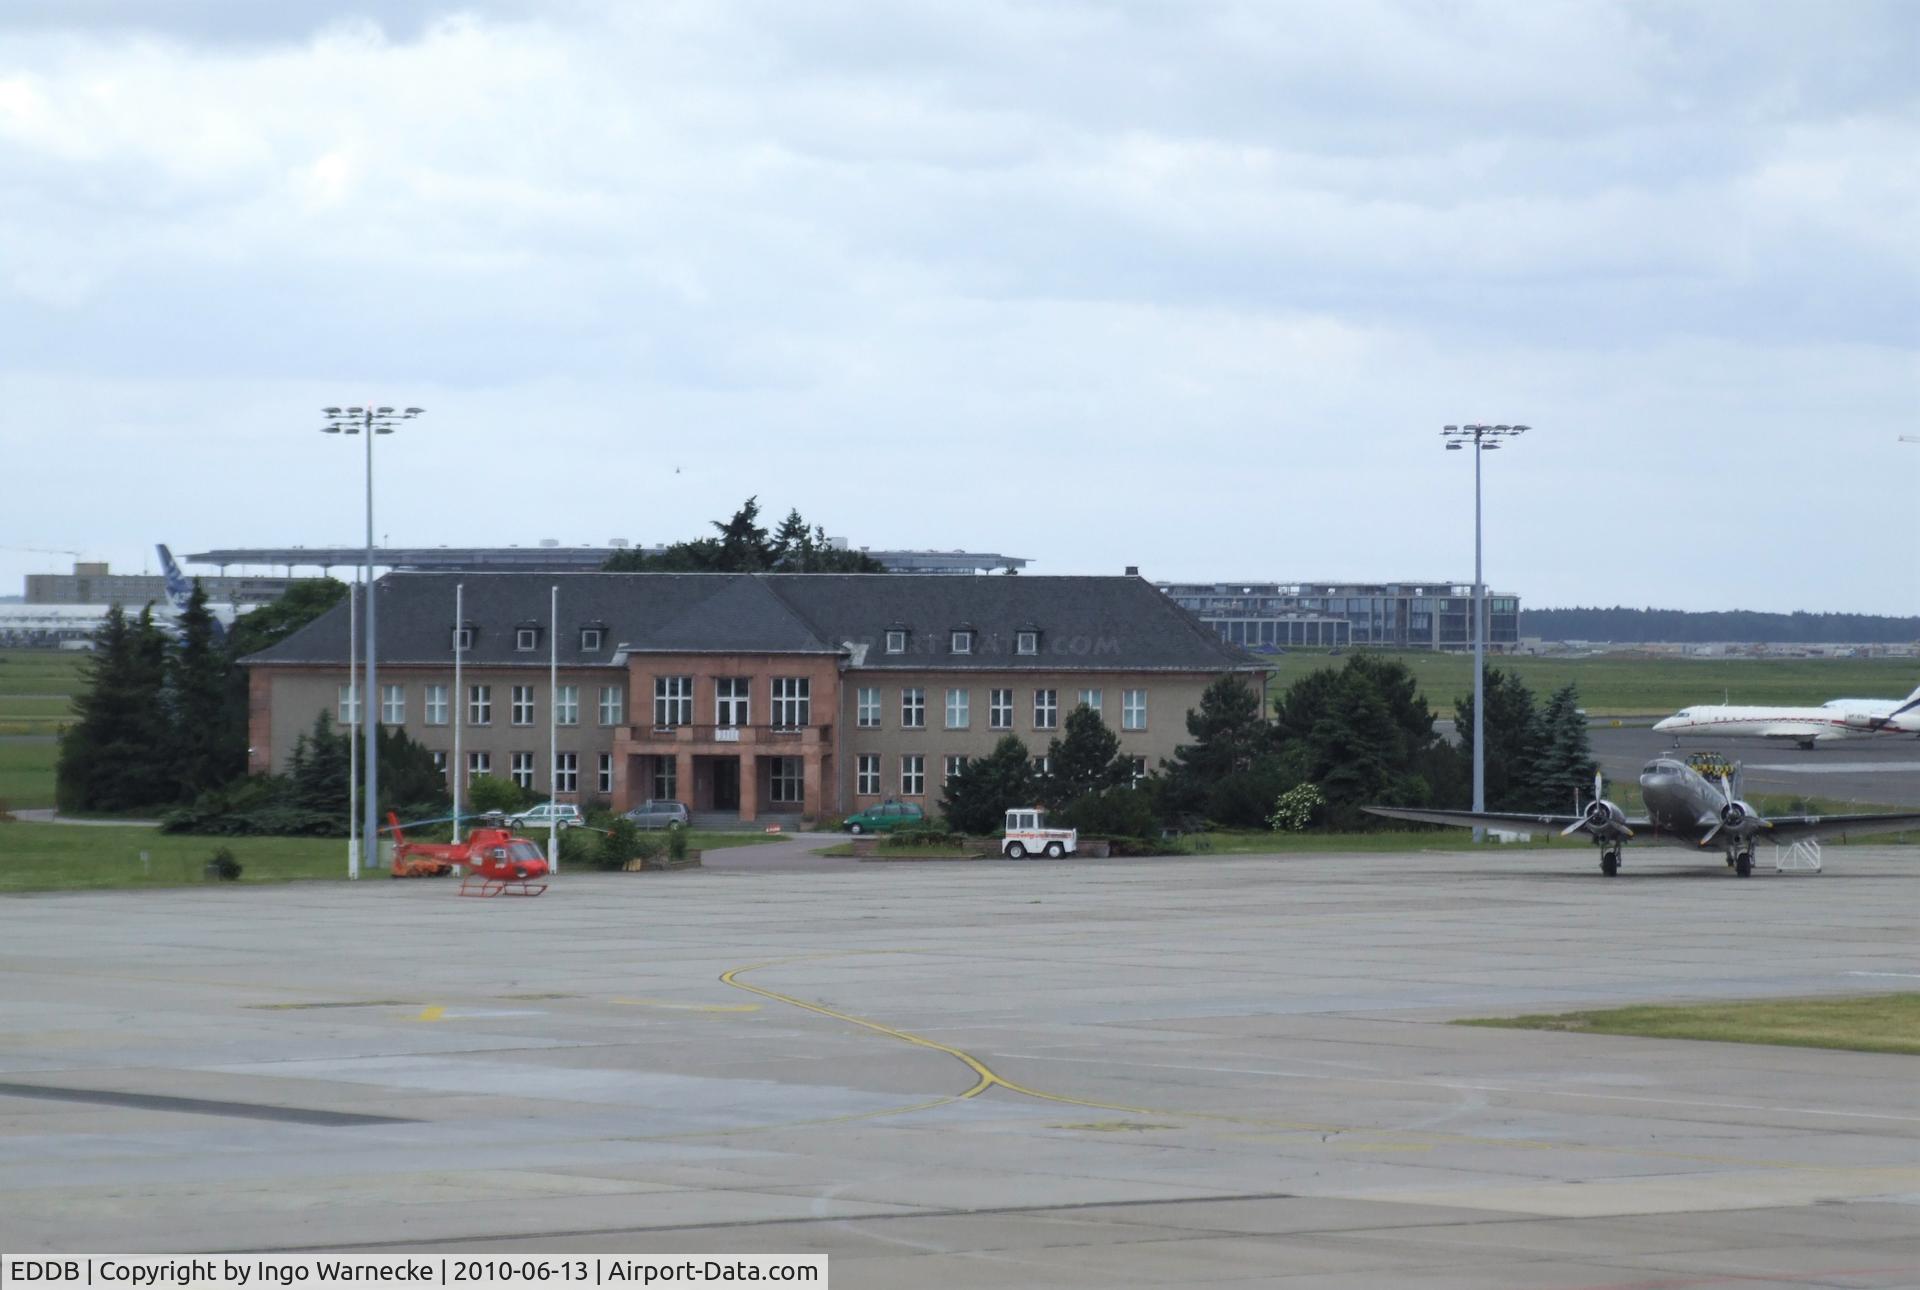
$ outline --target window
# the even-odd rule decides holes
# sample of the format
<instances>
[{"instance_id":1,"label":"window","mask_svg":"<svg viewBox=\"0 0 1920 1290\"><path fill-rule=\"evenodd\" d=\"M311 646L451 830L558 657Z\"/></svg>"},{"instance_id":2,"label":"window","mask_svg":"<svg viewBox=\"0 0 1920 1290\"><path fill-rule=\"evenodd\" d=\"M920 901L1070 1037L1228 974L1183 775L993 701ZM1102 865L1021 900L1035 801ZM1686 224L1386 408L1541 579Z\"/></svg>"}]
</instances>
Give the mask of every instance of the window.
<instances>
[{"instance_id":1,"label":"window","mask_svg":"<svg viewBox=\"0 0 1920 1290\"><path fill-rule=\"evenodd\" d=\"M773 725L788 729L804 727L810 724L810 679L803 677L775 677L773 681Z\"/></svg>"},{"instance_id":2,"label":"window","mask_svg":"<svg viewBox=\"0 0 1920 1290\"><path fill-rule=\"evenodd\" d=\"M425 720L427 725L447 725L449 721L448 687L443 684L432 684L425 687L424 698Z\"/></svg>"},{"instance_id":3,"label":"window","mask_svg":"<svg viewBox=\"0 0 1920 1290\"><path fill-rule=\"evenodd\" d=\"M677 800L677 759L672 757L655 757L652 781L652 797L657 800Z\"/></svg>"},{"instance_id":4,"label":"window","mask_svg":"<svg viewBox=\"0 0 1920 1290\"><path fill-rule=\"evenodd\" d=\"M904 754L901 759L901 792L903 796L919 796L924 794L924 756L920 754Z\"/></svg>"},{"instance_id":5,"label":"window","mask_svg":"<svg viewBox=\"0 0 1920 1290\"><path fill-rule=\"evenodd\" d=\"M469 724L481 726L490 725L491 719L491 687L487 685L470 685L469 690L469 707L468 720Z\"/></svg>"},{"instance_id":6,"label":"window","mask_svg":"<svg viewBox=\"0 0 1920 1290\"><path fill-rule=\"evenodd\" d=\"M357 724L360 718L357 686L353 684L340 684L338 688L338 724L349 725Z\"/></svg>"},{"instance_id":7,"label":"window","mask_svg":"<svg viewBox=\"0 0 1920 1290\"><path fill-rule=\"evenodd\" d=\"M715 724L722 727L745 726L750 724L750 678L733 678L721 677L715 681Z\"/></svg>"},{"instance_id":8,"label":"window","mask_svg":"<svg viewBox=\"0 0 1920 1290\"><path fill-rule=\"evenodd\" d=\"M470 752L467 758L469 780L478 776L489 775L491 768L490 752Z\"/></svg>"},{"instance_id":9,"label":"window","mask_svg":"<svg viewBox=\"0 0 1920 1290\"><path fill-rule=\"evenodd\" d=\"M1013 725L1013 691L1009 689L995 689L990 692L990 729L999 730L1010 730Z\"/></svg>"},{"instance_id":10,"label":"window","mask_svg":"<svg viewBox=\"0 0 1920 1290\"><path fill-rule=\"evenodd\" d=\"M539 632L537 628L529 627L518 627L516 631L516 640L515 647L517 651L531 651L537 648Z\"/></svg>"},{"instance_id":11,"label":"window","mask_svg":"<svg viewBox=\"0 0 1920 1290\"><path fill-rule=\"evenodd\" d=\"M654 679L654 725L661 728L692 724L693 682L691 676L661 676Z\"/></svg>"},{"instance_id":12,"label":"window","mask_svg":"<svg viewBox=\"0 0 1920 1290\"><path fill-rule=\"evenodd\" d=\"M775 757L771 763L770 788L771 801L776 804L801 804L803 800L803 760L798 757Z\"/></svg>"},{"instance_id":13,"label":"window","mask_svg":"<svg viewBox=\"0 0 1920 1290\"><path fill-rule=\"evenodd\" d=\"M856 794L874 796L880 793L880 757L876 754L858 754L857 762Z\"/></svg>"},{"instance_id":14,"label":"window","mask_svg":"<svg viewBox=\"0 0 1920 1290\"><path fill-rule=\"evenodd\" d=\"M555 692L555 720L558 725L579 725L579 687L575 685L559 685Z\"/></svg>"},{"instance_id":15,"label":"window","mask_svg":"<svg viewBox=\"0 0 1920 1290\"><path fill-rule=\"evenodd\" d=\"M969 630L954 630L950 636L950 650L953 655L970 655L973 633Z\"/></svg>"},{"instance_id":16,"label":"window","mask_svg":"<svg viewBox=\"0 0 1920 1290\"><path fill-rule=\"evenodd\" d=\"M1053 689L1043 689L1034 691L1034 725L1036 729L1049 729L1056 728L1058 724L1058 691Z\"/></svg>"},{"instance_id":17,"label":"window","mask_svg":"<svg viewBox=\"0 0 1920 1290\"><path fill-rule=\"evenodd\" d=\"M1036 775L1041 778L1051 777L1051 755L1042 755L1034 758L1034 770Z\"/></svg>"},{"instance_id":18,"label":"window","mask_svg":"<svg viewBox=\"0 0 1920 1290\"><path fill-rule=\"evenodd\" d=\"M624 705L624 687L620 685L599 686L598 704L599 724L603 726L614 726L622 724L625 716Z\"/></svg>"},{"instance_id":19,"label":"window","mask_svg":"<svg viewBox=\"0 0 1920 1290\"><path fill-rule=\"evenodd\" d=\"M1123 703L1122 726L1123 730L1143 730L1147 728L1147 692L1143 689L1123 691Z\"/></svg>"},{"instance_id":20,"label":"window","mask_svg":"<svg viewBox=\"0 0 1920 1290\"><path fill-rule=\"evenodd\" d=\"M553 781L555 793L576 793L578 777L578 754L574 752L556 752Z\"/></svg>"},{"instance_id":21,"label":"window","mask_svg":"<svg viewBox=\"0 0 1920 1290\"><path fill-rule=\"evenodd\" d=\"M453 649L457 652L466 652L472 648L474 633L472 627L461 627L455 629L453 633Z\"/></svg>"},{"instance_id":22,"label":"window","mask_svg":"<svg viewBox=\"0 0 1920 1290\"><path fill-rule=\"evenodd\" d=\"M613 754L602 752L598 756L597 792L603 796L611 794L613 790Z\"/></svg>"},{"instance_id":23,"label":"window","mask_svg":"<svg viewBox=\"0 0 1920 1290\"><path fill-rule=\"evenodd\" d=\"M1091 689L1082 689L1078 691L1078 703L1087 707L1096 713L1101 713L1103 709L1103 690L1096 688Z\"/></svg>"},{"instance_id":24,"label":"window","mask_svg":"<svg viewBox=\"0 0 1920 1290\"><path fill-rule=\"evenodd\" d=\"M1143 757L1133 757L1131 761L1131 785L1135 787L1147 776L1147 759Z\"/></svg>"},{"instance_id":25,"label":"window","mask_svg":"<svg viewBox=\"0 0 1920 1290\"><path fill-rule=\"evenodd\" d=\"M861 687L857 692L856 725L861 728L878 728L881 723L881 705L879 689L874 687Z\"/></svg>"},{"instance_id":26,"label":"window","mask_svg":"<svg viewBox=\"0 0 1920 1290\"><path fill-rule=\"evenodd\" d=\"M518 726L528 726L534 723L534 690L532 686L515 685L511 690L511 724Z\"/></svg>"},{"instance_id":27,"label":"window","mask_svg":"<svg viewBox=\"0 0 1920 1290\"><path fill-rule=\"evenodd\" d=\"M903 728L925 728L925 689L915 688L903 688L901 692L901 724Z\"/></svg>"},{"instance_id":28,"label":"window","mask_svg":"<svg viewBox=\"0 0 1920 1290\"><path fill-rule=\"evenodd\" d=\"M448 771L448 760L449 754L443 750L432 752L433 763L444 781L447 777Z\"/></svg>"},{"instance_id":29,"label":"window","mask_svg":"<svg viewBox=\"0 0 1920 1290\"><path fill-rule=\"evenodd\" d=\"M586 628L581 630L580 639L580 648L582 652L597 652L602 648L603 632L598 628Z\"/></svg>"},{"instance_id":30,"label":"window","mask_svg":"<svg viewBox=\"0 0 1920 1290\"><path fill-rule=\"evenodd\" d=\"M946 693L945 724L947 729L967 729L970 723L970 691L963 689L948 689Z\"/></svg>"},{"instance_id":31,"label":"window","mask_svg":"<svg viewBox=\"0 0 1920 1290\"><path fill-rule=\"evenodd\" d=\"M382 684L381 689L382 695L381 714L380 719L383 724L395 726L405 725L405 690L402 684Z\"/></svg>"},{"instance_id":32,"label":"window","mask_svg":"<svg viewBox=\"0 0 1920 1290\"><path fill-rule=\"evenodd\" d=\"M1022 630L1016 633L1016 652L1020 655L1037 655L1039 651L1039 632L1032 630Z\"/></svg>"},{"instance_id":33,"label":"window","mask_svg":"<svg viewBox=\"0 0 1920 1290\"><path fill-rule=\"evenodd\" d=\"M885 635L885 652L889 654L900 654L905 653L908 633L902 629L889 629Z\"/></svg>"},{"instance_id":34,"label":"window","mask_svg":"<svg viewBox=\"0 0 1920 1290\"><path fill-rule=\"evenodd\" d=\"M948 754L944 757L943 774L943 786L949 783L964 770L967 758L963 755L957 754Z\"/></svg>"},{"instance_id":35,"label":"window","mask_svg":"<svg viewBox=\"0 0 1920 1290\"><path fill-rule=\"evenodd\" d=\"M510 756L510 776L513 782L523 788L531 789L534 785L534 754L530 751L515 751Z\"/></svg>"}]
</instances>

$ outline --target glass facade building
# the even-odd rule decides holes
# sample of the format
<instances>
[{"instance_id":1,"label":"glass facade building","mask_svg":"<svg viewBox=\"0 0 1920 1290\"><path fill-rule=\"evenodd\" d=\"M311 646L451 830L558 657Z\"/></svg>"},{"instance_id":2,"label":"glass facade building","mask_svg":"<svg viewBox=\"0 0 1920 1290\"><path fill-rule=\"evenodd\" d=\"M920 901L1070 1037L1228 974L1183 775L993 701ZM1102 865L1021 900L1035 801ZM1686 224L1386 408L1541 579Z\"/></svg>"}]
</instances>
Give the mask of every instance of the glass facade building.
<instances>
[{"instance_id":1,"label":"glass facade building","mask_svg":"<svg viewBox=\"0 0 1920 1290\"><path fill-rule=\"evenodd\" d=\"M1215 629L1224 641L1252 650L1315 647L1367 646L1409 649L1471 649L1474 642L1472 585L1464 583L1408 582L1376 584L1326 582L1272 583L1155 584L1171 599ZM1518 596L1488 589L1488 648L1505 651L1518 642Z\"/></svg>"}]
</instances>

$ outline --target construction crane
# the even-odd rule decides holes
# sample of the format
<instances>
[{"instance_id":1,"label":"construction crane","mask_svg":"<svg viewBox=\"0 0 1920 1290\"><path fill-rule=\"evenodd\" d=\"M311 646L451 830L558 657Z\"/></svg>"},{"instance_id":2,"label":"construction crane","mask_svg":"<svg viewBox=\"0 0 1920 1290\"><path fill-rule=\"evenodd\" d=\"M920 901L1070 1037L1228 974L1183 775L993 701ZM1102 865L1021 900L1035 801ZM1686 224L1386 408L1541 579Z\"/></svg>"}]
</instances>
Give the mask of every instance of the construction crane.
<instances>
[{"instance_id":1,"label":"construction crane","mask_svg":"<svg viewBox=\"0 0 1920 1290\"><path fill-rule=\"evenodd\" d=\"M83 560L87 558L87 553L75 550L41 548L25 546L0 546L0 550L45 554L57 554L70 556L77 560Z\"/></svg>"}]
</instances>

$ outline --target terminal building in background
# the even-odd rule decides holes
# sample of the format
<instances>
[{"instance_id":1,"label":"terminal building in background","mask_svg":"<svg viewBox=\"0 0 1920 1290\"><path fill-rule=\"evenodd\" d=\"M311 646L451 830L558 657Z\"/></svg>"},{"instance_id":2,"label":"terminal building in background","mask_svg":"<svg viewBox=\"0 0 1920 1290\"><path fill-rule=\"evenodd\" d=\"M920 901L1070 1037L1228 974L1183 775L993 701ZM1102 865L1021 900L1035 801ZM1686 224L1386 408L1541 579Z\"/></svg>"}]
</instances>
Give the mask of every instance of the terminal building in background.
<instances>
[{"instance_id":1,"label":"terminal building in background","mask_svg":"<svg viewBox=\"0 0 1920 1290\"><path fill-rule=\"evenodd\" d=\"M161 574L114 573L107 562L76 562L70 574L28 573L25 577L24 603L32 605L120 606L124 612L135 613L150 603L163 608L169 603L165 579ZM210 602L226 605L261 604L276 600L292 582L290 578L247 575L200 577Z\"/></svg>"},{"instance_id":2,"label":"terminal building in background","mask_svg":"<svg viewBox=\"0 0 1920 1290\"><path fill-rule=\"evenodd\" d=\"M1473 586L1439 581L1372 583L1318 581L1289 583L1156 583L1168 597L1212 627L1226 643L1257 651L1298 647L1370 646L1380 648L1455 650L1473 648ZM1518 644L1519 601L1517 595L1488 591L1488 647L1506 652Z\"/></svg>"},{"instance_id":3,"label":"terminal building in background","mask_svg":"<svg viewBox=\"0 0 1920 1290\"><path fill-rule=\"evenodd\" d=\"M447 774L502 776L564 802L600 798L622 810L648 798L684 801L702 823L781 820L849 813L891 798L937 811L946 778L1011 734L1041 759L1078 704L1098 710L1141 776L1189 740L1185 719L1217 677L1237 673L1263 693L1267 665L1226 644L1139 577L955 577L926 575L398 572L378 581L379 691L367 714L423 743ZM348 676L348 617L344 604L250 658L250 771L282 772L321 712L351 725L363 711Z\"/></svg>"}]
</instances>

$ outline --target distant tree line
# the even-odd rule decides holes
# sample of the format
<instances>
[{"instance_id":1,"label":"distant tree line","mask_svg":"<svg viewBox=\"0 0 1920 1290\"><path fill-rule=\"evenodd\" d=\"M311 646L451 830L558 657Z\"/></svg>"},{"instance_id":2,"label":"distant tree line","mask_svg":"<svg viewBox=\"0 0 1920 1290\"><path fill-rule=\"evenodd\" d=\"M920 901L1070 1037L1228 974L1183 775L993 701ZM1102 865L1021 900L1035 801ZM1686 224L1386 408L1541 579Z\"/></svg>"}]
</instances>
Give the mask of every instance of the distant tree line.
<instances>
[{"instance_id":1,"label":"distant tree line","mask_svg":"<svg viewBox=\"0 0 1920 1290\"><path fill-rule=\"evenodd\" d=\"M811 525L793 508L771 533L759 523L760 508L756 497L749 497L729 520L710 522L718 535L674 543L655 555L638 549L617 552L601 567L611 572L842 573L887 573L885 566L864 552L832 547L822 526Z\"/></svg>"},{"instance_id":2,"label":"distant tree line","mask_svg":"<svg viewBox=\"0 0 1920 1290\"><path fill-rule=\"evenodd\" d=\"M1611 608L1522 609L1519 618L1520 635L1551 640L1576 640L1634 643L1766 642L1796 644L1879 644L1912 642L1920 638L1920 618L1854 614L1796 612L1787 614L1746 611L1700 612L1615 606Z\"/></svg>"},{"instance_id":3,"label":"distant tree line","mask_svg":"<svg viewBox=\"0 0 1920 1290\"><path fill-rule=\"evenodd\" d=\"M1265 828L1278 814L1295 827L1349 830L1399 827L1362 812L1366 805L1465 807L1471 803L1472 698L1456 700L1463 735L1451 742L1435 732L1433 715L1405 663L1364 653L1296 680L1277 700L1271 717L1263 715L1260 695L1239 676L1219 677L1185 718L1190 741L1145 777L1138 777L1100 714L1081 704L1048 747L1045 775L1018 736L1006 736L988 756L970 761L946 784L943 808L950 828L969 833L994 833L1010 808L1038 804L1049 807L1056 823L1107 836L1139 837L1167 828ZM1543 702L1513 674L1492 668L1487 677L1487 801L1490 810L1572 812L1576 794L1589 793L1596 765L1575 687L1567 685Z\"/></svg>"}]
</instances>

